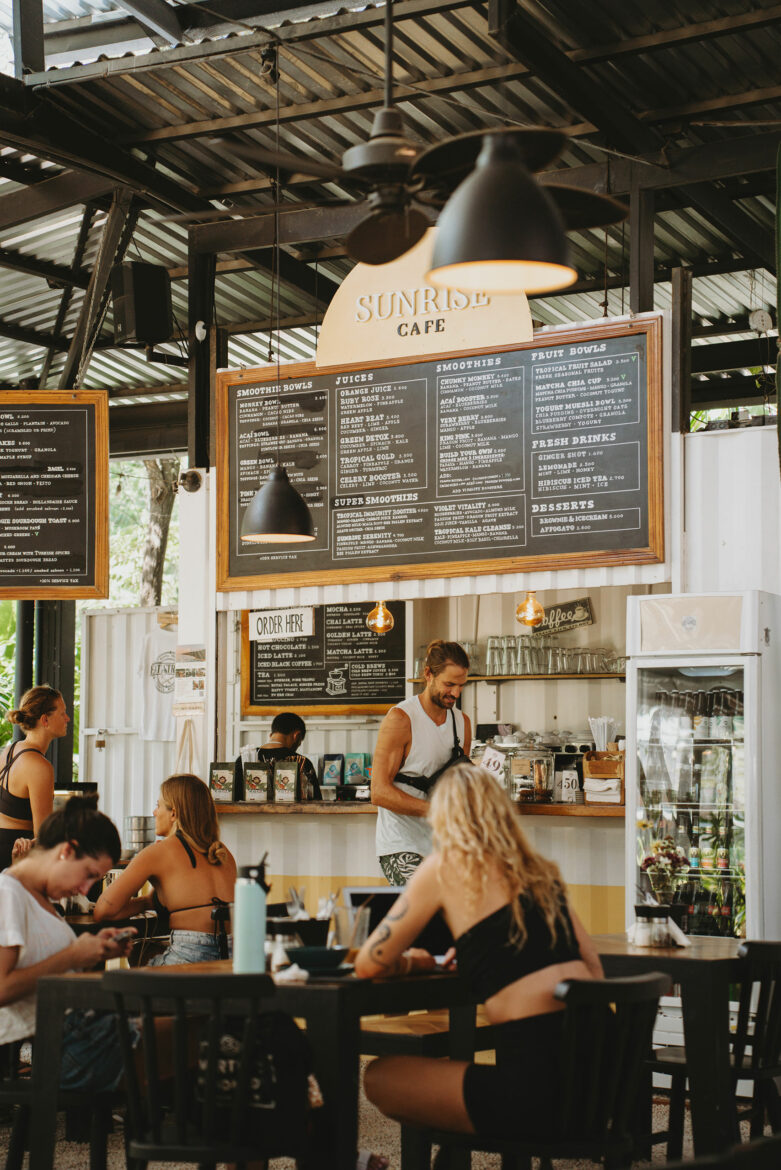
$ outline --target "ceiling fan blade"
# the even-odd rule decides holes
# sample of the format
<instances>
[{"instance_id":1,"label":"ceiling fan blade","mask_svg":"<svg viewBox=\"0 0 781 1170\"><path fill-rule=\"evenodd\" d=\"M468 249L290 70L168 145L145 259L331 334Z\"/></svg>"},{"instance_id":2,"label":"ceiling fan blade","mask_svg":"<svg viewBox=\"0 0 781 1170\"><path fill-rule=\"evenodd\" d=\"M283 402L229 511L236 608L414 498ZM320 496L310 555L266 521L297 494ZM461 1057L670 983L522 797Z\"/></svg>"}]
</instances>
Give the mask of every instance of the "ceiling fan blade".
<instances>
[{"instance_id":1,"label":"ceiling fan blade","mask_svg":"<svg viewBox=\"0 0 781 1170\"><path fill-rule=\"evenodd\" d=\"M321 162L305 157L265 148L259 145L235 141L230 141L230 148L233 153L249 162L259 163L267 168L278 169L285 176L296 174L305 175L323 179L337 179L342 177L342 169L338 164Z\"/></svg>"},{"instance_id":2,"label":"ceiling fan blade","mask_svg":"<svg viewBox=\"0 0 781 1170\"><path fill-rule=\"evenodd\" d=\"M543 128L504 128L496 130L477 130L453 137L426 150L417 158L411 168L410 181L422 181L424 193L430 189L435 192L448 191L445 199L472 170L482 145L483 137L487 134L498 134L510 136L517 144L523 156L524 164L530 172L534 173L550 165L560 154L566 141L566 135L559 130ZM425 203L431 201L424 196L420 200Z\"/></svg>"},{"instance_id":3,"label":"ceiling fan blade","mask_svg":"<svg viewBox=\"0 0 781 1170\"><path fill-rule=\"evenodd\" d=\"M612 197L584 189L556 183L540 184L554 201L564 222L567 231L603 228L620 222L626 218L629 210L627 206Z\"/></svg>"},{"instance_id":4,"label":"ceiling fan blade","mask_svg":"<svg viewBox=\"0 0 781 1170\"><path fill-rule=\"evenodd\" d=\"M378 210L361 222L346 236L345 247L349 257L366 264L378 265L387 263L398 258L420 241L430 225L426 215L414 209Z\"/></svg>"}]
</instances>

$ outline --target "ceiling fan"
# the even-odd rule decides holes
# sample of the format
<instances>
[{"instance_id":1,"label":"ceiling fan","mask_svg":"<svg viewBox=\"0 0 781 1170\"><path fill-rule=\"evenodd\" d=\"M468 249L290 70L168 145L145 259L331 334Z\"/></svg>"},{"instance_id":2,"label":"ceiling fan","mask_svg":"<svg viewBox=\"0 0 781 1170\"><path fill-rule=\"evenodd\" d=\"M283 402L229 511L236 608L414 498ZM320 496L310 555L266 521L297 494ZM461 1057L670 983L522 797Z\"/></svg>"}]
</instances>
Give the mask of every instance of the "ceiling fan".
<instances>
[{"instance_id":1,"label":"ceiling fan","mask_svg":"<svg viewBox=\"0 0 781 1170\"><path fill-rule=\"evenodd\" d=\"M392 0L385 0L385 38L384 105L376 111L368 140L346 149L339 165L235 140L230 141L234 154L276 172L280 186L293 174L337 182L359 193L367 213L345 238L345 251L354 260L374 266L397 259L420 241L430 225L430 217L414 204L441 209L459 184L471 173L486 135L506 135L518 149L529 173L548 167L561 152L568 138L563 132L549 128L519 127L471 131L425 149L406 136L402 114L393 103L392 51L393 47ZM610 197L558 183L545 183L545 190L555 203L566 230L604 227L624 219L627 207ZM224 216L268 214L269 208L231 208L206 214L169 217L182 223Z\"/></svg>"}]
</instances>

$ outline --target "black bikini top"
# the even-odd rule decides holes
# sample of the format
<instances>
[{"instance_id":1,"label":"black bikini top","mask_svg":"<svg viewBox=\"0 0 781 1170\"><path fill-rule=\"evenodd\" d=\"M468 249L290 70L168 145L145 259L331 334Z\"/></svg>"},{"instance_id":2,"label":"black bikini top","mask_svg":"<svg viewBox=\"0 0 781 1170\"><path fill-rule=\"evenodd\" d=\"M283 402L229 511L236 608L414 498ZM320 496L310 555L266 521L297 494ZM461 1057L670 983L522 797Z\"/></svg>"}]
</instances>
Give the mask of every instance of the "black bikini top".
<instances>
[{"instance_id":1,"label":"black bikini top","mask_svg":"<svg viewBox=\"0 0 781 1170\"><path fill-rule=\"evenodd\" d=\"M21 748L18 752L14 753L17 743L13 743L10 747L0 773L0 813L11 818L28 821L32 821L32 809L29 797L19 797L12 794L9 789L10 771L13 764L26 752L36 752L43 756L39 749L29 747Z\"/></svg>"},{"instance_id":2,"label":"black bikini top","mask_svg":"<svg viewBox=\"0 0 781 1170\"><path fill-rule=\"evenodd\" d=\"M520 947L509 938L513 923L511 902L476 923L455 941L459 975L468 981L482 1003L507 986L536 971L552 965L581 959L566 902L562 903L556 938L552 938L545 919L538 906L521 894L527 938Z\"/></svg>"},{"instance_id":3,"label":"black bikini top","mask_svg":"<svg viewBox=\"0 0 781 1170\"><path fill-rule=\"evenodd\" d=\"M166 933L170 927L170 915L196 909L212 907L211 917L214 923L213 935L218 938L221 959L228 957L226 924L230 919L230 903L215 896L207 903L170 909L164 906L159 897L157 890L153 888L153 906L158 916L158 928L161 933ZM179 840L188 856L192 869L196 868L196 858L193 850L180 830L176 830L175 837Z\"/></svg>"}]
</instances>

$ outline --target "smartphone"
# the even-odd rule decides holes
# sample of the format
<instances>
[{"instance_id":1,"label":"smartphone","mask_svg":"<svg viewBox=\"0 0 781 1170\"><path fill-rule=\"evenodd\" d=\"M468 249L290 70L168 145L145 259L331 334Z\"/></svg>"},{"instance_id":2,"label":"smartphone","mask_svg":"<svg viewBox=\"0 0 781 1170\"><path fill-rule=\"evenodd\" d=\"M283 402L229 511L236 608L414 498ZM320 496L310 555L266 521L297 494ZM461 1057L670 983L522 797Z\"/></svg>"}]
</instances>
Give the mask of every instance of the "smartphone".
<instances>
[{"instance_id":1,"label":"smartphone","mask_svg":"<svg viewBox=\"0 0 781 1170\"><path fill-rule=\"evenodd\" d=\"M111 941L116 943L120 943L135 937L137 933L136 928L128 927L120 930L114 935Z\"/></svg>"}]
</instances>

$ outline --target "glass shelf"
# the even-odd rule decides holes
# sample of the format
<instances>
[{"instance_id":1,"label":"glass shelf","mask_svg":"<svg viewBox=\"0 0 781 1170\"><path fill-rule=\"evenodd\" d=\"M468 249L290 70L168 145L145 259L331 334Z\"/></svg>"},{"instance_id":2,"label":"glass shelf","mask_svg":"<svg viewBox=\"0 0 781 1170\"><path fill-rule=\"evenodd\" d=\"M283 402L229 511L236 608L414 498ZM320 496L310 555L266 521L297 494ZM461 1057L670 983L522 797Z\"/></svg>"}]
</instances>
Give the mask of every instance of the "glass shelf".
<instances>
[{"instance_id":1,"label":"glass shelf","mask_svg":"<svg viewBox=\"0 0 781 1170\"><path fill-rule=\"evenodd\" d=\"M610 680L625 681L626 675L613 672L604 673L550 674L523 674L482 676L478 675L468 677L465 685L475 682L482 682L499 683L515 681L555 681L578 680ZM409 678L406 682L421 684L426 680L422 678Z\"/></svg>"}]
</instances>

